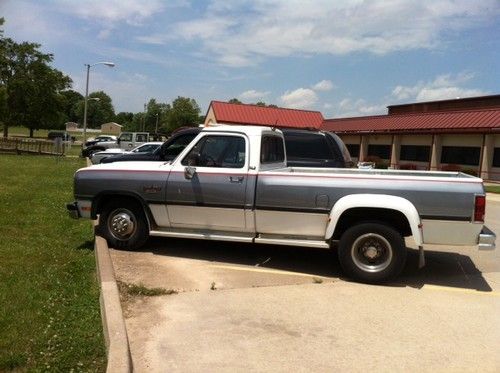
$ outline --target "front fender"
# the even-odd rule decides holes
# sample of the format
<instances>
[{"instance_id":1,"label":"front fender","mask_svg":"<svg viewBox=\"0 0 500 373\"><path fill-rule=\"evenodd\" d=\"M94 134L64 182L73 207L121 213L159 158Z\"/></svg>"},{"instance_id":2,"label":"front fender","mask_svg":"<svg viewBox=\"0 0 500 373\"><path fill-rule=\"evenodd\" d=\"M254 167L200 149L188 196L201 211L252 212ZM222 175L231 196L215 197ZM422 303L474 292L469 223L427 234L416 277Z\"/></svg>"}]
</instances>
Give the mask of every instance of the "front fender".
<instances>
[{"instance_id":1,"label":"front fender","mask_svg":"<svg viewBox=\"0 0 500 373\"><path fill-rule=\"evenodd\" d=\"M419 214L415 207L411 202L404 198L390 195L376 194L354 194L343 197L336 202L331 211L329 217L329 221L325 235L326 240L330 240L335 231L337 223L344 212L353 208L377 208L394 210L402 213L407 219L411 229L413 238L417 246L423 245L423 237L421 227L421 222Z\"/></svg>"}]
</instances>

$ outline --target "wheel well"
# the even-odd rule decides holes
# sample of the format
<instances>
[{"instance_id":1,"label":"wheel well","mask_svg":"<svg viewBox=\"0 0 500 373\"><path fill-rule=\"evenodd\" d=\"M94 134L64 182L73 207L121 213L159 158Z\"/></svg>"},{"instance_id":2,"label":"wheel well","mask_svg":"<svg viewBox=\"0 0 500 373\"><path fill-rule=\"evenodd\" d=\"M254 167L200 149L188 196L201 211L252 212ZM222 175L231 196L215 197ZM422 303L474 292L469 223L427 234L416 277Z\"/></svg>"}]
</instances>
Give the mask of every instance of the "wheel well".
<instances>
[{"instance_id":1,"label":"wheel well","mask_svg":"<svg viewBox=\"0 0 500 373\"><path fill-rule=\"evenodd\" d=\"M106 192L99 195L93 200L92 207L91 215L92 219L96 219L98 214L99 214L103 211L104 207L112 201L118 200L122 201L126 204L135 204L141 207L145 214L147 221L148 227L152 227L154 220L150 210L147 204L143 199L138 196L131 194L118 194L115 192Z\"/></svg>"},{"instance_id":2,"label":"wheel well","mask_svg":"<svg viewBox=\"0 0 500 373\"><path fill-rule=\"evenodd\" d=\"M401 212L396 210L379 208L351 208L342 213L336 225L332 239L338 240L346 230L356 224L370 222L375 222L384 223L394 228L404 237L413 235L407 217Z\"/></svg>"}]
</instances>

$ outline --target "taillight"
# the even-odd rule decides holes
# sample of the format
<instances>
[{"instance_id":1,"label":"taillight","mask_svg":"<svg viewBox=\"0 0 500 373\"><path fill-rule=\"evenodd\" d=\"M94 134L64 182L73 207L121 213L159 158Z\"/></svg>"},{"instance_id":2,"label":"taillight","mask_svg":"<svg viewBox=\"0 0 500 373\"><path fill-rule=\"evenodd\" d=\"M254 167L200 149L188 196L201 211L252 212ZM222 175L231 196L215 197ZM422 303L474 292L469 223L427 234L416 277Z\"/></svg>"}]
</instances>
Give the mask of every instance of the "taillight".
<instances>
[{"instance_id":1,"label":"taillight","mask_svg":"<svg viewBox=\"0 0 500 373\"><path fill-rule=\"evenodd\" d=\"M474 217L474 222L484 222L485 213L486 205L486 197L483 195L477 195L475 196Z\"/></svg>"}]
</instances>

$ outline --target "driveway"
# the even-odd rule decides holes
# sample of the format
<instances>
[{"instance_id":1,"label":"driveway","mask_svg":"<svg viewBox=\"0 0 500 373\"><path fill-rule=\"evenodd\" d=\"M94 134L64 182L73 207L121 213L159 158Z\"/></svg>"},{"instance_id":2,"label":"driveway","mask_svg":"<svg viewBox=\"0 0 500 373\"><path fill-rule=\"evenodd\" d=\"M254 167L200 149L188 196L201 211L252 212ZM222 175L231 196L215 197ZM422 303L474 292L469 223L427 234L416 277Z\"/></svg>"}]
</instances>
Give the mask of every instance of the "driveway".
<instances>
[{"instance_id":1,"label":"driveway","mask_svg":"<svg viewBox=\"0 0 500 373\"><path fill-rule=\"evenodd\" d=\"M497 349L500 343L500 250L482 252L470 247L426 247L427 267L417 270L417 250L411 247L406 268L397 282L383 286L373 286L353 283L341 278L338 262L332 252L291 247L266 246L174 239L151 240L146 248L139 252L111 251L117 278L126 283L177 290L178 294L155 297L128 297L124 305L126 321L135 369L140 372L149 371L203 372L210 371L364 371L368 370L425 371L500 371L500 358ZM488 200L487 225L496 232L500 232L500 201Z\"/></svg>"}]
</instances>

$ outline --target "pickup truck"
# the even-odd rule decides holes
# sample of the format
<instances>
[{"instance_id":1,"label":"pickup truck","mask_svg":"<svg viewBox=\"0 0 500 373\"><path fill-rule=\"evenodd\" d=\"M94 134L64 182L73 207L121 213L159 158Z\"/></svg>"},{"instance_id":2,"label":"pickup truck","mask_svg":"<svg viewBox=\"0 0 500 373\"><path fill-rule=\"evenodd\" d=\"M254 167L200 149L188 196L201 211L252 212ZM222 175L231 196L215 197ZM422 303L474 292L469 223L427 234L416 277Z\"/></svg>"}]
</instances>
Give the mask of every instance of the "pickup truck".
<instances>
[{"instance_id":1,"label":"pickup truck","mask_svg":"<svg viewBox=\"0 0 500 373\"><path fill-rule=\"evenodd\" d=\"M111 247L130 250L140 248L150 236L187 238L336 249L341 267L347 275L359 281L373 283L385 281L398 275L405 265L407 251L404 238L411 236L420 253L420 266L424 265L424 244L475 245L480 249L494 249L496 236L484 226L486 198L481 179L457 172L437 172L287 167L285 144L281 131L268 127L234 126L206 127L172 162L122 162L97 165L77 170L74 181L74 193L76 201L67 205L71 217L99 219L97 233L105 237Z\"/></svg>"},{"instance_id":2,"label":"pickup truck","mask_svg":"<svg viewBox=\"0 0 500 373\"><path fill-rule=\"evenodd\" d=\"M122 132L115 142L111 139L106 139L105 141L91 142L87 142L89 145L82 149L82 156L87 157L91 156L97 152L104 151L107 149L118 148L126 150L130 150L144 143L151 141L150 134L146 132Z\"/></svg>"}]
</instances>

